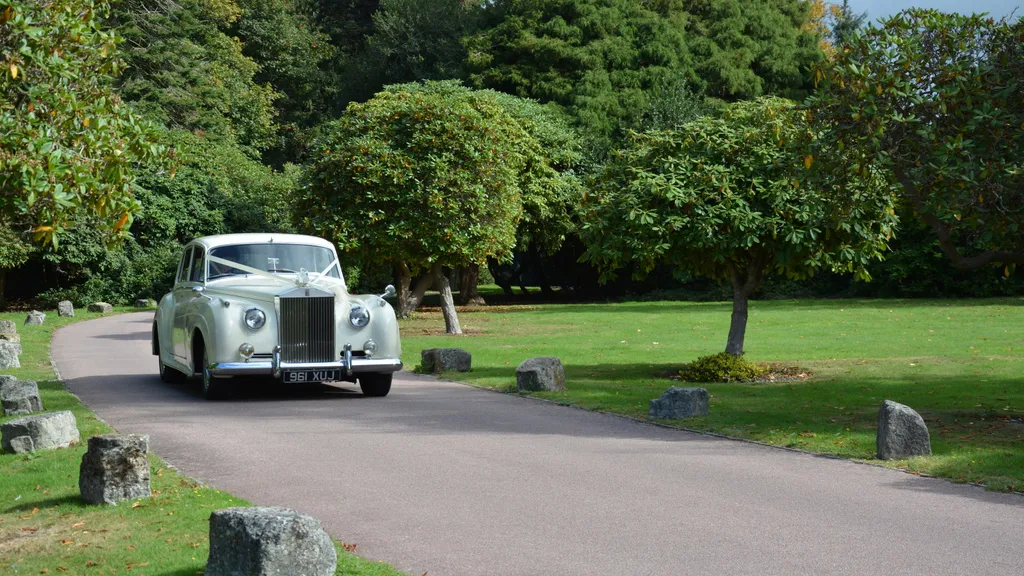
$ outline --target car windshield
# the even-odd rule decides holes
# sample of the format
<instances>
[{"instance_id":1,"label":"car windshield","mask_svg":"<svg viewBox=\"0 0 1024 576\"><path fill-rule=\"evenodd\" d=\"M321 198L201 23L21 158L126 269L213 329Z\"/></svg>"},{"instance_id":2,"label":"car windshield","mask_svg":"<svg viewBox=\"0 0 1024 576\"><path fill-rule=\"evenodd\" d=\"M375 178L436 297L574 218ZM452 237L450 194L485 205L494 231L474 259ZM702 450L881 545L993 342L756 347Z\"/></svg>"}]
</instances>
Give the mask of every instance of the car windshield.
<instances>
[{"instance_id":1,"label":"car windshield","mask_svg":"<svg viewBox=\"0 0 1024 576\"><path fill-rule=\"evenodd\" d=\"M334 254L329 248L305 245L287 244L261 243L217 247L210 250L210 256L271 273L290 274L305 270L311 274L319 274L333 262ZM242 275L250 273L232 266L210 261L208 279L212 280L217 278L235 275ZM340 278L340 270L335 266L326 274L330 277Z\"/></svg>"}]
</instances>

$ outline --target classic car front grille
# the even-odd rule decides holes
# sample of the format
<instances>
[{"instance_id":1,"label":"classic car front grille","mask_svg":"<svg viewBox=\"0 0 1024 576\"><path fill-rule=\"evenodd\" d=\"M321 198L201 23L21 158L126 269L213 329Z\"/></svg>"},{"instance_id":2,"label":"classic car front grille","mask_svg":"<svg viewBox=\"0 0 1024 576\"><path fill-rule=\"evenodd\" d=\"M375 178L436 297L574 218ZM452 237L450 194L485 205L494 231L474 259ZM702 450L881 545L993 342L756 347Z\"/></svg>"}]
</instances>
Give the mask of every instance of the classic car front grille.
<instances>
[{"instance_id":1,"label":"classic car front grille","mask_svg":"<svg viewBox=\"0 0 1024 576\"><path fill-rule=\"evenodd\" d=\"M291 363L335 362L335 312L333 296L303 296L301 297L281 297L280 302L280 316L279 323L280 331L281 361Z\"/></svg>"}]
</instances>

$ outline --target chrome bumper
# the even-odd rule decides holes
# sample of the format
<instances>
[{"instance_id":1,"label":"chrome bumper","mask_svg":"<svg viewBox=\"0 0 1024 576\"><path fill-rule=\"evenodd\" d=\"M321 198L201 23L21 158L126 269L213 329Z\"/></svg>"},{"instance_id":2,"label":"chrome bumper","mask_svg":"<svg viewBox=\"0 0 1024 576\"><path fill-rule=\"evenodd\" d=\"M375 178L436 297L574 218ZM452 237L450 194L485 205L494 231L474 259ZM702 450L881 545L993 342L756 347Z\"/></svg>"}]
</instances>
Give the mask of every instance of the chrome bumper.
<instances>
[{"instance_id":1,"label":"chrome bumper","mask_svg":"<svg viewBox=\"0 0 1024 576\"><path fill-rule=\"evenodd\" d=\"M235 376L269 376L280 377L282 370L341 370L347 375L366 372L391 373L399 371L403 368L402 360L395 358L375 358L355 357L337 362L321 363L287 363L278 361L276 354L274 359L270 361L261 361L218 363L209 366L210 374L216 377Z\"/></svg>"}]
</instances>

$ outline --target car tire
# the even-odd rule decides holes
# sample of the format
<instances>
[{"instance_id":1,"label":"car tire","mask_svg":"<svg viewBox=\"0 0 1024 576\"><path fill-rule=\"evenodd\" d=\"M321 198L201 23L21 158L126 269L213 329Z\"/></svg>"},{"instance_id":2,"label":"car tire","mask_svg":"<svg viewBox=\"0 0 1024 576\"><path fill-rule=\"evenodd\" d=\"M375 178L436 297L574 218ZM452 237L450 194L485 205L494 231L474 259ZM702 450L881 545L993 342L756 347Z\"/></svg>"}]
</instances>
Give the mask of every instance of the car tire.
<instances>
[{"instance_id":1,"label":"car tire","mask_svg":"<svg viewBox=\"0 0 1024 576\"><path fill-rule=\"evenodd\" d=\"M201 384L202 393L205 399L210 400L217 400L225 398L227 394L227 383L221 380L214 378L207 367L208 365L207 353L204 345L203 350Z\"/></svg>"},{"instance_id":2,"label":"car tire","mask_svg":"<svg viewBox=\"0 0 1024 576\"><path fill-rule=\"evenodd\" d=\"M185 375L179 371L167 365L161 360L158 357L159 367L159 373L161 381L174 384L179 383L185 380Z\"/></svg>"},{"instance_id":3,"label":"car tire","mask_svg":"<svg viewBox=\"0 0 1024 576\"><path fill-rule=\"evenodd\" d=\"M391 389L393 374L370 373L358 376L358 383L364 395L368 397L382 397L387 396Z\"/></svg>"}]
</instances>

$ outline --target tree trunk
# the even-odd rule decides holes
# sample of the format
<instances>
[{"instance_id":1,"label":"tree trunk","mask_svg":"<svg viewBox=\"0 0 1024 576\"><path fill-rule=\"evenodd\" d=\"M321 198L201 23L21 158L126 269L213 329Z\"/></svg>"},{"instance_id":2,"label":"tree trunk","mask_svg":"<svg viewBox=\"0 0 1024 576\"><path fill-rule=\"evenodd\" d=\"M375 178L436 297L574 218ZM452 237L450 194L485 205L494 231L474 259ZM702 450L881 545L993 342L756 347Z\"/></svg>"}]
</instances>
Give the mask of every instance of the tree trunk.
<instances>
[{"instance_id":1,"label":"tree trunk","mask_svg":"<svg viewBox=\"0 0 1024 576\"><path fill-rule=\"evenodd\" d=\"M408 318L411 312L415 311L422 302L426 291L435 283L432 275L428 273L418 279L414 286L412 282L412 275L411 270L405 262L397 262L396 267L396 274L398 281L397 293L398 292L396 315L400 318Z\"/></svg>"},{"instance_id":2,"label":"tree trunk","mask_svg":"<svg viewBox=\"0 0 1024 576\"><path fill-rule=\"evenodd\" d=\"M479 294L477 287L479 280L480 269L478 264L471 263L461 269L460 275L459 298L459 304L465 306L477 306L487 304Z\"/></svg>"},{"instance_id":3,"label":"tree trunk","mask_svg":"<svg viewBox=\"0 0 1024 576\"><path fill-rule=\"evenodd\" d=\"M749 297L759 289L763 275L764 269L768 261L767 255L761 254L754 254L744 269L731 262L728 265L734 295L733 300L733 309L725 353L735 356L742 356L744 352L745 331L747 326Z\"/></svg>"},{"instance_id":4,"label":"tree trunk","mask_svg":"<svg viewBox=\"0 0 1024 576\"><path fill-rule=\"evenodd\" d=\"M435 263L432 268L434 283L440 293L440 303L446 326L446 332L449 334L462 334L458 319L453 296L449 279L444 273L440 263Z\"/></svg>"},{"instance_id":5,"label":"tree trunk","mask_svg":"<svg viewBox=\"0 0 1024 576\"><path fill-rule=\"evenodd\" d=\"M744 351L745 332L748 318L748 306L749 296L741 286L737 289L736 282L733 282L734 286L733 308L732 312L730 328L727 341L726 349L726 353L736 356L742 356Z\"/></svg>"}]
</instances>

